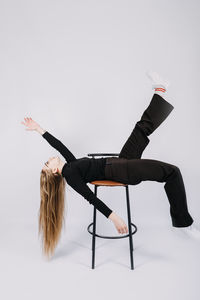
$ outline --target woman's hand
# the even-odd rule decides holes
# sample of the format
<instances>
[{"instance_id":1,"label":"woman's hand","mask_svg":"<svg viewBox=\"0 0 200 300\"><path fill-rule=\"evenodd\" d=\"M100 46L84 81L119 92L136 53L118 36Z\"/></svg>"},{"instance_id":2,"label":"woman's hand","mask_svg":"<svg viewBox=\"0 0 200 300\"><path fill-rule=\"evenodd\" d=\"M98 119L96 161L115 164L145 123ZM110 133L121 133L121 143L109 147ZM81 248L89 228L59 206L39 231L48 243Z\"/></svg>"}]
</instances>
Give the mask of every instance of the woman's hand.
<instances>
[{"instance_id":1,"label":"woman's hand","mask_svg":"<svg viewBox=\"0 0 200 300\"><path fill-rule=\"evenodd\" d=\"M42 134L46 131L40 127L40 125L33 120L31 119L33 118L24 118L25 122L20 122L23 124L27 127L26 130L27 130L33 131L34 130L40 133L41 134Z\"/></svg>"},{"instance_id":2,"label":"woman's hand","mask_svg":"<svg viewBox=\"0 0 200 300\"><path fill-rule=\"evenodd\" d=\"M23 124L27 127L26 130L36 130L40 127L38 123L37 123L33 120L31 119L33 118L24 118L25 122L20 122Z\"/></svg>"},{"instance_id":3,"label":"woman's hand","mask_svg":"<svg viewBox=\"0 0 200 300\"><path fill-rule=\"evenodd\" d=\"M123 234L124 233L128 233L128 229L126 224L125 223L122 218L121 218L113 212L112 212L109 217L110 220L112 220L118 232L119 233Z\"/></svg>"}]
</instances>

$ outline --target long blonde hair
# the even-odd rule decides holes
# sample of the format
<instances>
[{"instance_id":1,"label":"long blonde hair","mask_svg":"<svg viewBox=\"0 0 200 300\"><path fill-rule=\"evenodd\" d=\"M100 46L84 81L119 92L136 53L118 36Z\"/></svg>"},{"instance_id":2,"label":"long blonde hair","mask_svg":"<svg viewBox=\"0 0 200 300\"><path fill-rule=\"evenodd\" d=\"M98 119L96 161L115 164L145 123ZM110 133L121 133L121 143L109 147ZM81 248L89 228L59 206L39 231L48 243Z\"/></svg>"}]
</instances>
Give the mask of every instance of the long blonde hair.
<instances>
[{"instance_id":1,"label":"long blonde hair","mask_svg":"<svg viewBox=\"0 0 200 300\"><path fill-rule=\"evenodd\" d=\"M39 229L38 234L42 233L42 252L45 256L49 258L54 254L56 246L60 238L63 224L65 225L65 189L66 183L64 179L61 174L57 173L54 174L51 170L43 170L42 168L40 175L40 195L41 199L39 213Z\"/></svg>"}]
</instances>

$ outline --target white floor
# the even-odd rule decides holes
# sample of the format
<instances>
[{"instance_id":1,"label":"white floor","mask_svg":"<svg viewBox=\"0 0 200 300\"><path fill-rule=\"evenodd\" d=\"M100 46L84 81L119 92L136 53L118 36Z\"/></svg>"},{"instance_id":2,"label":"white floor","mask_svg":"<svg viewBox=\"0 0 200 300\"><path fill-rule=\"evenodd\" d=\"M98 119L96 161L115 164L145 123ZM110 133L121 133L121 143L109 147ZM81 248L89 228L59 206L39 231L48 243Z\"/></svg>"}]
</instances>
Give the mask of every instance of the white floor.
<instances>
[{"instance_id":1,"label":"white floor","mask_svg":"<svg viewBox=\"0 0 200 300\"><path fill-rule=\"evenodd\" d=\"M199 258L200 248L200 242L183 235L174 233L169 226L154 224L150 225L146 223L138 224L138 232L133 236L134 248L134 270L130 270L129 239L108 240L97 238L96 249L96 269L91 269L91 236L87 231L86 227L81 228L75 223L63 234L54 256L49 262L42 257L35 224L25 221L14 221L7 224L7 234L1 231L1 251L0 255L1 275L1 283L0 296L1 300L21 299L79 299L84 296L88 299L152 299L167 300L171 299L182 300L200 300L200 287L199 283L200 271L200 262Z\"/></svg>"}]
</instances>

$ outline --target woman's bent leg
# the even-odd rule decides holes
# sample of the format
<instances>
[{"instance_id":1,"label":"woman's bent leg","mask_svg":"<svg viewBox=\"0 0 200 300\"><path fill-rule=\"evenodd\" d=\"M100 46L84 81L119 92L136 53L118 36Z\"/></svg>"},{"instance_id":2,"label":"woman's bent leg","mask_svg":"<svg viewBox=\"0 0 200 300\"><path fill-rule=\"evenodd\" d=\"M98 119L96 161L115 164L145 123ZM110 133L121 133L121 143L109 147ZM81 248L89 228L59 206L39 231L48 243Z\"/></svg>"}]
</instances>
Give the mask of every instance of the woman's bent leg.
<instances>
[{"instance_id":1,"label":"woman's bent leg","mask_svg":"<svg viewBox=\"0 0 200 300\"><path fill-rule=\"evenodd\" d=\"M172 220L172 225L175 227L183 227L190 226L193 222L192 218L188 211L186 193L182 175L180 170L177 166L160 161L156 160L148 159L137 159L135 160L128 160L127 162L128 172L130 184L138 184L139 182L147 180L161 182L166 182L164 188L168 198L170 206L170 213Z\"/></svg>"},{"instance_id":2,"label":"woman's bent leg","mask_svg":"<svg viewBox=\"0 0 200 300\"><path fill-rule=\"evenodd\" d=\"M136 124L131 134L123 146L119 155L120 158L136 159L141 157L144 150L148 144L150 140L147 136L148 136L155 131L168 116L174 108L171 104L159 95L158 94L154 94L149 105L146 109L142 115L140 120Z\"/></svg>"}]
</instances>

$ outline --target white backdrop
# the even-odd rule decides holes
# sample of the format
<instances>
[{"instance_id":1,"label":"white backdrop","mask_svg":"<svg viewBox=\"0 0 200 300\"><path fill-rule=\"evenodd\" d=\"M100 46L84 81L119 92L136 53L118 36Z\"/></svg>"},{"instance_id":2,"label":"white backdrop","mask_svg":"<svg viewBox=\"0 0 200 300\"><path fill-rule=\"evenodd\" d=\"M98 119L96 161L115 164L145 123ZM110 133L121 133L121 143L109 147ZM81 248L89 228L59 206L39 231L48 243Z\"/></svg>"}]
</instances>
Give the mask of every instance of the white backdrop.
<instances>
[{"instance_id":1,"label":"white backdrop","mask_svg":"<svg viewBox=\"0 0 200 300\"><path fill-rule=\"evenodd\" d=\"M152 69L171 82L166 98L175 108L167 119L150 137L150 142L142 157L156 159L177 165L181 169L186 189L189 210L193 218L199 223L200 214L199 193L199 154L200 150L199 133L200 126L199 113L200 106L199 87L200 63L199 59L200 43L200 6L198 1L129 1L125 0L87 1L48 1L42 0L28 1L0 0L0 40L1 46L0 51L1 145L1 207L0 211L1 223L0 228L2 247L6 252L13 244L17 236L16 249L21 250L20 246L24 241L24 247L33 239L37 240L38 214L40 201L39 194L39 176L43 164L50 156L57 155L62 156L56 151L36 132L26 131L24 126L20 123L24 117L30 117L63 142L78 159L92 152L119 152L153 95L151 83L144 73ZM164 224L171 226L168 201L162 183L152 182L143 182L139 185L130 187L131 205L135 223L139 226L155 223L158 227ZM92 218L93 207L81 196L67 185L66 196L68 209L66 234L75 226L84 230ZM99 191L99 198L119 215L126 220L125 192L120 189L114 190L109 189ZM33 230L28 240L20 233L21 228ZM103 226L108 227L106 217L98 214ZM7 224L13 224L9 229Z\"/></svg>"}]
</instances>

